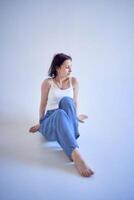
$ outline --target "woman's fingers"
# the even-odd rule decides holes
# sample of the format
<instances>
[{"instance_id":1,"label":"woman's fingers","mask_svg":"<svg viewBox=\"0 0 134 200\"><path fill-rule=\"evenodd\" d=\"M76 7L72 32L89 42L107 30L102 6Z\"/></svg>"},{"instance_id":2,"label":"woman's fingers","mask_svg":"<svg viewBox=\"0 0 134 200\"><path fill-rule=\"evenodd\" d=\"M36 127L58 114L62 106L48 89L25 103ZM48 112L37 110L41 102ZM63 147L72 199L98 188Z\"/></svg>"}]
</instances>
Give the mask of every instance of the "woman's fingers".
<instances>
[{"instance_id":1,"label":"woman's fingers","mask_svg":"<svg viewBox=\"0 0 134 200\"><path fill-rule=\"evenodd\" d=\"M33 126L29 129L29 132L33 132L33 133L38 131L40 126L38 123L37 125Z\"/></svg>"},{"instance_id":2,"label":"woman's fingers","mask_svg":"<svg viewBox=\"0 0 134 200\"><path fill-rule=\"evenodd\" d=\"M78 118L79 122L84 123L85 121L86 118L87 120L88 116L87 115L81 114L77 116L79 117Z\"/></svg>"},{"instance_id":3,"label":"woman's fingers","mask_svg":"<svg viewBox=\"0 0 134 200\"><path fill-rule=\"evenodd\" d=\"M87 119L89 117L87 115L81 114L80 113L79 118L82 120Z\"/></svg>"},{"instance_id":4,"label":"woman's fingers","mask_svg":"<svg viewBox=\"0 0 134 200\"><path fill-rule=\"evenodd\" d=\"M89 117L86 115L80 114L78 117L78 118L80 122L85 122L83 121Z\"/></svg>"},{"instance_id":5,"label":"woman's fingers","mask_svg":"<svg viewBox=\"0 0 134 200\"><path fill-rule=\"evenodd\" d=\"M28 132L32 132L33 133L37 131L38 130L32 129Z\"/></svg>"},{"instance_id":6,"label":"woman's fingers","mask_svg":"<svg viewBox=\"0 0 134 200\"><path fill-rule=\"evenodd\" d=\"M29 131L30 132L36 132L37 131L37 127L34 126L30 128Z\"/></svg>"}]
</instances>

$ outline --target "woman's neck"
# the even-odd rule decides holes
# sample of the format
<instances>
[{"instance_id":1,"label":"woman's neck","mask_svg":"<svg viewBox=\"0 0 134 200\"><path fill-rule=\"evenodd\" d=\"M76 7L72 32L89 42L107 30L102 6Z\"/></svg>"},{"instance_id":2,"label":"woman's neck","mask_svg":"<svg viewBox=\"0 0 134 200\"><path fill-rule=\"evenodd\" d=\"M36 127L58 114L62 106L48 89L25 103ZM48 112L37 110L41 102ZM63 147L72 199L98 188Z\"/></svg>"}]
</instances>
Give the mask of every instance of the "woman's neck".
<instances>
[{"instance_id":1,"label":"woman's neck","mask_svg":"<svg viewBox=\"0 0 134 200\"><path fill-rule=\"evenodd\" d=\"M54 78L56 82L58 82L62 84L64 81L68 79L68 77L63 77L57 76Z\"/></svg>"}]
</instances>

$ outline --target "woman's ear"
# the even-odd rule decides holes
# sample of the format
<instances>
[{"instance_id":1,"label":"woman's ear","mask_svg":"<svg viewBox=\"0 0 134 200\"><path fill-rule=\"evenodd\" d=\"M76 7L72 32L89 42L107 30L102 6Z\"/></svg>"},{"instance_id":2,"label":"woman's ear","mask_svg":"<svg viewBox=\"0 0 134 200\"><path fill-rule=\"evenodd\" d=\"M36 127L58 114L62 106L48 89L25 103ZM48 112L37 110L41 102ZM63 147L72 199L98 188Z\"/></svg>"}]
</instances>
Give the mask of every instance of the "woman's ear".
<instances>
[{"instance_id":1,"label":"woman's ear","mask_svg":"<svg viewBox=\"0 0 134 200\"><path fill-rule=\"evenodd\" d=\"M57 73L59 73L59 68L56 69Z\"/></svg>"},{"instance_id":2,"label":"woman's ear","mask_svg":"<svg viewBox=\"0 0 134 200\"><path fill-rule=\"evenodd\" d=\"M60 67L57 67L56 70L56 71L58 75L60 71Z\"/></svg>"}]
</instances>

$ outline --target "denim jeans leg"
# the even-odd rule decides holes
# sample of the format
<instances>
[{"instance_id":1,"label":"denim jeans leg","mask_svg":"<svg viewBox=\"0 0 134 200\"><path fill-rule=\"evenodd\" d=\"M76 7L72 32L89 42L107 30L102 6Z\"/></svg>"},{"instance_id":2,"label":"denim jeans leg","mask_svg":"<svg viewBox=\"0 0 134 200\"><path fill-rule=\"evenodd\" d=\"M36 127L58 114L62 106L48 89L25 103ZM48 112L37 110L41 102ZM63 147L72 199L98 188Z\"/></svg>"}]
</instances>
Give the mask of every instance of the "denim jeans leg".
<instances>
[{"instance_id":1,"label":"denim jeans leg","mask_svg":"<svg viewBox=\"0 0 134 200\"><path fill-rule=\"evenodd\" d=\"M70 127L70 119L66 112L62 109L58 109L53 112L51 112L50 116L46 117L41 123L42 123L42 133L48 141L57 141L63 149L66 154L70 159L71 157L72 151L77 147L79 147L77 143L76 139L74 135L74 131L72 127L71 125Z\"/></svg>"},{"instance_id":2,"label":"denim jeans leg","mask_svg":"<svg viewBox=\"0 0 134 200\"><path fill-rule=\"evenodd\" d=\"M74 102L72 98L70 97L65 96L65 97L62 98L59 103L59 108L64 110L67 114L68 115L70 120L70 124L73 128L76 140L79 136L80 136L78 128L78 124L79 126L76 112L76 107Z\"/></svg>"}]
</instances>

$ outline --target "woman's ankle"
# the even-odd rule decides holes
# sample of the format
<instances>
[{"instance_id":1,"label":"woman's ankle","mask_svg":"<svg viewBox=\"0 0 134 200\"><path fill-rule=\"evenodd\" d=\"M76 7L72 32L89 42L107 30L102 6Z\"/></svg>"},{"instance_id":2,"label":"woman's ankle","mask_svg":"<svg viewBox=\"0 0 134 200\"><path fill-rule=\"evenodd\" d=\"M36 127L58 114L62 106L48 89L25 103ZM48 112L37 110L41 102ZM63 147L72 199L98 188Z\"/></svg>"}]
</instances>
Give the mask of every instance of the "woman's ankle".
<instances>
[{"instance_id":1,"label":"woman's ankle","mask_svg":"<svg viewBox=\"0 0 134 200\"><path fill-rule=\"evenodd\" d=\"M73 161L77 159L82 159L82 158L79 151L77 147L72 151L71 157Z\"/></svg>"}]
</instances>

